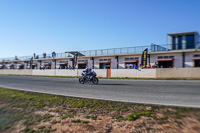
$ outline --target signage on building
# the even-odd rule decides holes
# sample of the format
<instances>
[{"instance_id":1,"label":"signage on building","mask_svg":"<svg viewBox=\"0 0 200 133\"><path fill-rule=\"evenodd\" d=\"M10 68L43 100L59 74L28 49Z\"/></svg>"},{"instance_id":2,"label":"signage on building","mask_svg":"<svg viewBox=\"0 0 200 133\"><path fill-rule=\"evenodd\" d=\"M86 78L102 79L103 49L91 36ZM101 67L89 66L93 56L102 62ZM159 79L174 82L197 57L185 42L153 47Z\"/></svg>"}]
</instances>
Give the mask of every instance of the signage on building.
<instances>
[{"instance_id":1,"label":"signage on building","mask_svg":"<svg viewBox=\"0 0 200 133\"><path fill-rule=\"evenodd\" d=\"M73 69L77 68L76 67L77 61L77 53L75 53L74 56L73 65Z\"/></svg>"},{"instance_id":2,"label":"signage on building","mask_svg":"<svg viewBox=\"0 0 200 133\"><path fill-rule=\"evenodd\" d=\"M147 57L148 49L147 48L143 51L142 56L141 62L142 68L145 68L147 65Z\"/></svg>"},{"instance_id":3,"label":"signage on building","mask_svg":"<svg viewBox=\"0 0 200 133\"><path fill-rule=\"evenodd\" d=\"M31 57L30 64L30 69L32 69L33 61L33 57Z\"/></svg>"}]
</instances>

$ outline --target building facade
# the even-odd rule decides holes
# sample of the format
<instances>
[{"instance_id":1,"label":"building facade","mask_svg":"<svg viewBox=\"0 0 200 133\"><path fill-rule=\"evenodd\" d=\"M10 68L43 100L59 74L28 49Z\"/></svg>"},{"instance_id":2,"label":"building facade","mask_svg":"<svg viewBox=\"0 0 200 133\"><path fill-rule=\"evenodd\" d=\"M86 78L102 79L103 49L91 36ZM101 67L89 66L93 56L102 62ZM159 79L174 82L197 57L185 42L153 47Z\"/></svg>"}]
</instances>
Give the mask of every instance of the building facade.
<instances>
[{"instance_id":1,"label":"building facade","mask_svg":"<svg viewBox=\"0 0 200 133\"><path fill-rule=\"evenodd\" d=\"M181 33L175 33L167 34L170 36L171 44L161 45L152 44L148 46L130 47L126 48L104 49L98 50L80 51L76 51L61 53L55 53L49 54L43 53L43 55L38 55L28 56L9 58L0 58L0 69L73 69L73 53L78 53L77 64L74 69L85 69L86 67L90 67L94 69L131 69L135 67L133 65L140 66L142 53L144 49L148 48L148 63L152 66L156 64L158 68L187 68L200 67L200 49L199 36L198 32L183 32Z\"/></svg>"}]
</instances>

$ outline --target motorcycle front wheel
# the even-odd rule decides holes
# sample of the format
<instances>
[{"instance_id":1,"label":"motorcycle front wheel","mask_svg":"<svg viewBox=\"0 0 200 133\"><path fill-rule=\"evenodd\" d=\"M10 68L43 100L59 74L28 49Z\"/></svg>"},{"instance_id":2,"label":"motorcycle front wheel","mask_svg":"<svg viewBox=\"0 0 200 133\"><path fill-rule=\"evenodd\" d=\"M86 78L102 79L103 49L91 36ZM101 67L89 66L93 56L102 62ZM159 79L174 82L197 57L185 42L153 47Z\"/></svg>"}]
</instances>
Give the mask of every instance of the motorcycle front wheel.
<instances>
[{"instance_id":1,"label":"motorcycle front wheel","mask_svg":"<svg viewBox=\"0 0 200 133\"><path fill-rule=\"evenodd\" d=\"M95 84L98 84L99 81L97 77L93 77L92 81L94 85Z\"/></svg>"}]
</instances>

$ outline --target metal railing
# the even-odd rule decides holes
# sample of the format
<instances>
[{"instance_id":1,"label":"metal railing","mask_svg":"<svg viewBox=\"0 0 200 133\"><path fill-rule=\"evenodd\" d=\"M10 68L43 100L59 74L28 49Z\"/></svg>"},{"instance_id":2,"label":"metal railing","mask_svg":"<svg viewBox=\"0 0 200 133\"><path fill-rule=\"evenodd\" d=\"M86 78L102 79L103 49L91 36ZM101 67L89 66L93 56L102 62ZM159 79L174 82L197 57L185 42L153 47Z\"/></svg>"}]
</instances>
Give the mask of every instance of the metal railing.
<instances>
[{"instance_id":1,"label":"metal railing","mask_svg":"<svg viewBox=\"0 0 200 133\"><path fill-rule=\"evenodd\" d=\"M148 48L148 52L160 52L164 51L179 50L184 50L182 49L173 49L172 45L170 44L166 44L160 45L153 44L146 46L128 47L121 48L103 49L94 50L82 51L78 51L85 56L92 56L109 55L116 55L127 54L142 53L144 49ZM52 58L52 54L46 54L46 56L42 55L37 55L33 58L33 56L22 56L15 58L17 57L4 58L0 58L0 62L6 61L21 60L30 60L31 58L35 59L48 59L53 58L51 59L62 58L73 57L73 55L69 53L55 53L57 54L53 57Z\"/></svg>"}]
</instances>

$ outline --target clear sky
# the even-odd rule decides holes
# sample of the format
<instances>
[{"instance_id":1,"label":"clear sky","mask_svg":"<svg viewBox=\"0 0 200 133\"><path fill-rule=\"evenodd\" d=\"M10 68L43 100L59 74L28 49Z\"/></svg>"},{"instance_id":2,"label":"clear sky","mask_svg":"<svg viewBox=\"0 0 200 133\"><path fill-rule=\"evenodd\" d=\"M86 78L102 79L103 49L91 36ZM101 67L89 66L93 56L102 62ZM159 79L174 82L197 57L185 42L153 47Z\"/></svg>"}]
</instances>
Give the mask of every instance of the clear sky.
<instances>
[{"instance_id":1,"label":"clear sky","mask_svg":"<svg viewBox=\"0 0 200 133\"><path fill-rule=\"evenodd\" d=\"M130 47L146 45L150 45L151 43L160 44L167 44L166 33L193 31L200 31L200 0L0 0L0 58L5 57L23 56L36 54L49 53L55 52L60 53L67 51L78 50L78 51L87 50L112 48L125 47Z\"/></svg>"}]
</instances>

